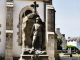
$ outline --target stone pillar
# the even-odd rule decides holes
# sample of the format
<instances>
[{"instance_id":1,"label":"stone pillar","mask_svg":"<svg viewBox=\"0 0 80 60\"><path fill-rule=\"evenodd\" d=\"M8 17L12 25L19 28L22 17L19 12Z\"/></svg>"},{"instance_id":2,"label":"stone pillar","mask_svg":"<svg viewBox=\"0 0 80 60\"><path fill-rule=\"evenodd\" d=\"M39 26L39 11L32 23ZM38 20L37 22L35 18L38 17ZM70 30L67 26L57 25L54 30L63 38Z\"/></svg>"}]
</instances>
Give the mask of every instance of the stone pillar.
<instances>
[{"instance_id":1,"label":"stone pillar","mask_svg":"<svg viewBox=\"0 0 80 60\"><path fill-rule=\"evenodd\" d=\"M68 53L71 53L71 48L68 48Z\"/></svg>"},{"instance_id":2,"label":"stone pillar","mask_svg":"<svg viewBox=\"0 0 80 60\"><path fill-rule=\"evenodd\" d=\"M49 60L57 60L57 37L55 33L55 10L52 5L46 5L46 23L45 21L46 25L45 24L46 28L46 47L47 55L49 56Z\"/></svg>"},{"instance_id":3,"label":"stone pillar","mask_svg":"<svg viewBox=\"0 0 80 60\"><path fill-rule=\"evenodd\" d=\"M5 60L13 60L12 52L13 42L13 0L7 0L6 3L6 10L7 8L6 17L6 38L5 51Z\"/></svg>"}]
</instances>

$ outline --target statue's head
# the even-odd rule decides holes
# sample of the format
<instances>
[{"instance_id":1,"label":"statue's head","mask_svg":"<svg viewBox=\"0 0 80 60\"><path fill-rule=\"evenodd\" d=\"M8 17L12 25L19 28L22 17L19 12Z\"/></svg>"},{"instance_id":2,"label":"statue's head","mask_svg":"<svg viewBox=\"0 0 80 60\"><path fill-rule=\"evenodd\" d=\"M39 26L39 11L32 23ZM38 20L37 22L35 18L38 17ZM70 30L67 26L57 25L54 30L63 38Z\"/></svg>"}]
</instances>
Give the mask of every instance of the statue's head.
<instances>
[{"instance_id":1,"label":"statue's head","mask_svg":"<svg viewBox=\"0 0 80 60\"><path fill-rule=\"evenodd\" d=\"M42 19L41 21L40 17L37 17L36 19L36 23L42 23Z\"/></svg>"}]
</instances>

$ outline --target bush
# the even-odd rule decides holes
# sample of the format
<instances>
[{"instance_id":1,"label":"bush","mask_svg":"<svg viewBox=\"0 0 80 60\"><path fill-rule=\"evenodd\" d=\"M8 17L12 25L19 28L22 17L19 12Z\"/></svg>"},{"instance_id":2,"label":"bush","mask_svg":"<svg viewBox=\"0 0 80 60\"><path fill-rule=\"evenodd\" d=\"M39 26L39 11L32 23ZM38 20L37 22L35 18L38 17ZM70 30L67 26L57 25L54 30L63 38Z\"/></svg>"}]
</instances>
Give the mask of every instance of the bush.
<instances>
[{"instance_id":1,"label":"bush","mask_svg":"<svg viewBox=\"0 0 80 60\"><path fill-rule=\"evenodd\" d=\"M3 60L3 58L4 57L0 56L0 60Z\"/></svg>"},{"instance_id":2,"label":"bush","mask_svg":"<svg viewBox=\"0 0 80 60\"><path fill-rule=\"evenodd\" d=\"M68 50L68 48L71 48L71 50L74 50L75 47L76 50L80 50L75 46L73 46L69 45L71 46L66 46L65 50Z\"/></svg>"},{"instance_id":3,"label":"bush","mask_svg":"<svg viewBox=\"0 0 80 60\"><path fill-rule=\"evenodd\" d=\"M58 59L59 60L61 60L60 57L59 53L57 53Z\"/></svg>"},{"instance_id":4,"label":"bush","mask_svg":"<svg viewBox=\"0 0 80 60\"><path fill-rule=\"evenodd\" d=\"M62 50L62 47L61 46L57 46L57 50Z\"/></svg>"}]
</instances>

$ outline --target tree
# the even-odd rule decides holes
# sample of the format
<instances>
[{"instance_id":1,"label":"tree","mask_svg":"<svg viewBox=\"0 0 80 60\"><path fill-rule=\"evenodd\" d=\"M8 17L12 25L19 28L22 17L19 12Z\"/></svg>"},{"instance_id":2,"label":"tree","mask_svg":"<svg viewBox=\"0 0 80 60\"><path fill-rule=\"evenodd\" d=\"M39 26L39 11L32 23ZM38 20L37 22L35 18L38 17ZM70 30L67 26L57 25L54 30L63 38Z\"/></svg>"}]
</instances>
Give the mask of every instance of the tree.
<instances>
[{"instance_id":1,"label":"tree","mask_svg":"<svg viewBox=\"0 0 80 60\"><path fill-rule=\"evenodd\" d=\"M61 43L62 45L62 40L59 38L57 38L57 50L62 50Z\"/></svg>"},{"instance_id":2,"label":"tree","mask_svg":"<svg viewBox=\"0 0 80 60\"><path fill-rule=\"evenodd\" d=\"M68 50L68 48L71 48L71 50L75 50L73 49L80 50L75 46L67 45L69 46L66 46L65 50Z\"/></svg>"},{"instance_id":3,"label":"tree","mask_svg":"<svg viewBox=\"0 0 80 60\"><path fill-rule=\"evenodd\" d=\"M58 59L59 60L61 60L60 57L59 53L57 53Z\"/></svg>"}]
</instances>

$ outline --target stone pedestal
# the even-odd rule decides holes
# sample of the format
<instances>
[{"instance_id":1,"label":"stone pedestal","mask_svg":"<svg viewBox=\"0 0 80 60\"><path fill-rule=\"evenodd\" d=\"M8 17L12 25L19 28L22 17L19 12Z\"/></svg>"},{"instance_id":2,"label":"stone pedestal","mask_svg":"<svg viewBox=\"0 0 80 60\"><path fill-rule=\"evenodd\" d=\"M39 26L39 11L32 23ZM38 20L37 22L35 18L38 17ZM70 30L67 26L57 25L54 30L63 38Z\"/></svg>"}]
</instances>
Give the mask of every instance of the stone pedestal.
<instances>
[{"instance_id":1,"label":"stone pedestal","mask_svg":"<svg viewBox=\"0 0 80 60\"><path fill-rule=\"evenodd\" d=\"M49 55L49 60L57 60L57 42L56 44L57 40L55 38L55 34L51 32L49 32L48 35L48 42L46 48L47 46L47 50L45 51L47 51L47 55Z\"/></svg>"},{"instance_id":2,"label":"stone pedestal","mask_svg":"<svg viewBox=\"0 0 80 60\"><path fill-rule=\"evenodd\" d=\"M30 34L29 32L31 29L30 29L30 26L29 26L29 29L27 28L28 27L28 25L32 25L29 22L30 22L30 20L28 21L28 20L23 20L22 29L23 30L23 35L22 36L23 36L23 40L22 41L23 41L23 43L22 43L22 55L21 55L21 58L19 60L57 60L57 37L55 33L55 11L52 5L46 5L46 21L45 22L46 25L45 26L46 27L45 30L46 30L46 34L45 35L46 35L46 52L48 53L46 55L35 55L33 54L33 55L27 55L27 53L25 53L25 56L23 52L26 50L26 51L29 51L27 50L28 48L26 47L26 49L24 49L25 47L24 46L25 46L25 44L27 44L27 43L24 43L24 41L26 40L27 37L27 41L29 37L26 34L28 34L28 33ZM28 44L31 38L29 39ZM32 15L30 17L35 15ZM27 24L28 22L29 24ZM26 33L26 32L28 32ZM25 37L25 36L27 36ZM26 23L27 22L27 23ZM31 26L32 27L32 26ZM26 29L27 28L27 29ZM30 29L30 30L29 29ZM31 41L32 42L32 41ZM38 52L39 52L39 51ZM30 53L29 54L30 54Z\"/></svg>"},{"instance_id":3,"label":"stone pedestal","mask_svg":"<svg viewBox=\"0 0 80 60\"><path fill-rule=\"evenodd\" d=\"M5 60L12 60L14 58L12 57L5 57Z\"/></svg>"},{"instance_id":4,"label":"stone pedestal","mask_svg":"<svg viewBox=\"0 0 80 60\"><path fill-rule=\"evenodd\" d=\"M50 60L48 58L48 55L25 55L21 55L21 58L18 60ZM35 57L33 56L38 56L36 57L34 58L36 59L32 59Z\"/></svg>"},{"instance_id":5,"label":"stone pedestal","mask_svg":"<svg viewBox=\"0 0 80 60\"><path fill-rule=\"evenodd\" d=\"M21 58L18 60L31 60L32 55L21 55Z\"/></svg>"}]
</instances>

